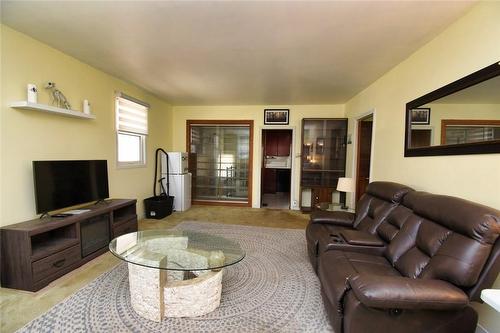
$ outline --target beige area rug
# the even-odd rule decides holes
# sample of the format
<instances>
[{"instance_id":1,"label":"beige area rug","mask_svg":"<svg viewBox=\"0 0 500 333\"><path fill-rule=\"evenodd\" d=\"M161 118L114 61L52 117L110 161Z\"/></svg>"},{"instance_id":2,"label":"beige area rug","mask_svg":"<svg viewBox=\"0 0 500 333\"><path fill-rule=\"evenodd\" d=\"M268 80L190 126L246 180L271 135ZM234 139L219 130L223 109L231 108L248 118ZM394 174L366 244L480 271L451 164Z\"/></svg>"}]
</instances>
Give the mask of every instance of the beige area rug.
<instances>
[{"instance_id":1,"label":"beige area rug","mask_svg":"<svg viewBox=\"0 0 500 333\"><path fill-rule=\"evenodd\" d=\"M209 223L183 222L176 228L216 234L237 241L246 252L246 257L239 263L224 270L222 298L220 307L212 313L197 318L168 318L159 323L147 320L137 315L131 307L128 285L128 269L125 263L120 264L22 328L17 332L332 332L321 298L319 281L312 269L307 257L304 230L268 228Z\"/></svg>"}]
</instances>

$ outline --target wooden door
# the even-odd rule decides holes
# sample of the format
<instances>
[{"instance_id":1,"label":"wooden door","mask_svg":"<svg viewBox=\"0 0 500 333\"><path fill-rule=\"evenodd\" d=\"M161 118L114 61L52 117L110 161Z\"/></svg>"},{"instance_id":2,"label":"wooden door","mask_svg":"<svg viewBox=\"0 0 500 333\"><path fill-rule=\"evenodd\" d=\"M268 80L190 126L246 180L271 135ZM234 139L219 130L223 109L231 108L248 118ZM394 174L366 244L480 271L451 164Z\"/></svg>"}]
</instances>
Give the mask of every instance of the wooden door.
<instances>
[{"instance_id":1,"label":"wooden door","mask_svg":"<svg viewBox=\"0 0 500 333\"><path fill-rule=\"evenodd\" d=\"M412 148L423 147L427 147L431 146L431 137L432 133L430 129L420 129L418 130L412 129L411 134L411 146Z\"/></svg>"},{"instance_id":2,"label":"wooden door","mask_svg":"<svg viewBox=\"0 0 500 333\"><path fill-rule=\"evenodd\" d=\"M358 120L358 138L357 161L356 191L356 203L365 192L366 188L369 183L370 172L371 156L371 149L372 137L373 123L370 118L370 120Z\"/></svg>"}]
</instances>

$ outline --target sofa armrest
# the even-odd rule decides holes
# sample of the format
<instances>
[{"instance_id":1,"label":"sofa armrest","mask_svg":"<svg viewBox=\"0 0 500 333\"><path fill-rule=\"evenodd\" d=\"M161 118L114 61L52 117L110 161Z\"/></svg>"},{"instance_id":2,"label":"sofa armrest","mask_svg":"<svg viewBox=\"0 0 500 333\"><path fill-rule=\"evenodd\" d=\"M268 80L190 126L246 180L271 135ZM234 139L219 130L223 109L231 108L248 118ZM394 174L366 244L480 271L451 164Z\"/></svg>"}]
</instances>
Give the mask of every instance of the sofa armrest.
<instances>
[{"instance_id":1,"label":"sofa armrest","mask_svg":"<svg viewBox=\"0 0 500 333\"><path fill-rule=\"evenodd\" d=\"M351 245L358 246L368 246L381 247L385 245L385 243L381 239L374 235L366 232L355 230L341 230L339 233L346 242Z\"/></svg>"},{"instance_id":2,"label":"sofa armrest","mask_svg":"<svg viewBox=\"0 0 500 333\"><path fill-rule=\"evenodd\" d=\"M312 224L316 223L331 224L341 226L345 226L352 227L355 219L355 215L354 213L339 211L315 211L311 213L310 220Z\"/></svg>"},{"instance_id":3,"label":"sofa armrest","mask_svg":"<svg viewBox=\"0 0 500 333\"><path fill-rule=\"evenodd\" d=\"M356 275L348 279L350 285L355 295L360 302L369 307L391 309L412 309L417 310L421 309L442 310L446 310L459 309L465 307L469 302L467 295L460 289L449 283L441 280L435 280L415 279L404 277L396 277L369 275Z\"/></svg>"}]
</instances>

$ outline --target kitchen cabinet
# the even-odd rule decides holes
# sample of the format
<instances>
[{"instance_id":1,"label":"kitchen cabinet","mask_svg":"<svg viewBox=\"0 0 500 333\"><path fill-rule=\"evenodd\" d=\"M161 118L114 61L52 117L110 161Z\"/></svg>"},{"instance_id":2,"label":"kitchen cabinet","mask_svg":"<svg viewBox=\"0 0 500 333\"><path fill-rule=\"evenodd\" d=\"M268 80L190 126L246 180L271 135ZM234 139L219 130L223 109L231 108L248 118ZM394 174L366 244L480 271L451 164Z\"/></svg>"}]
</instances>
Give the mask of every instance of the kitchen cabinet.
<instances>
[{"instance_id":1,"label":"kitchen cabinet","mask_svg":"<svg viewBox=\"0 0 500 333\"><path fill-rule=\"evenodd\" d=\"M268 130L265 132L265 139L264 137L265 145L265 156L290 156L290 150L292 135L290 130Z\"/></svg>"},{"instance_id":2,"label":"kitchen cabinet","mask_svg":"<svg viewBox=\"0 0 500 333\"><path fill-rule=\"evenodd\" d=\"M276 169L264 168L263 169L263 192L266 193L276 193L277 188L276 183L277 183L276 174Z\"/></svg>"}]
</instances>

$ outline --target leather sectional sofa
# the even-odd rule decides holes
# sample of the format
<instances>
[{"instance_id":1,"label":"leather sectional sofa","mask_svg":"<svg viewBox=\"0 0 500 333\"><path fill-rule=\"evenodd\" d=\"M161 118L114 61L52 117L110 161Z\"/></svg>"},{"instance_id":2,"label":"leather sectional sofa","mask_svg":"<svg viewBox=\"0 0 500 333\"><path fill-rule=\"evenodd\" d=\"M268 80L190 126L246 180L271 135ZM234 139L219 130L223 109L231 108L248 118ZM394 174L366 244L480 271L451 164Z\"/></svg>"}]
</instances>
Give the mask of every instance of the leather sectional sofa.
<instances>
[{"instance_id":1,"label":"leather sectional sofa","mask_svg":"<svg viewBox=\"0 0 500 333\"><path fill-rule=\"evenodd\" d=\"M404 185L385 182L372 182L358 203L356 215L343 212L313 212L306 231L308 254L321 282L323 299L333 327L336 333L347 332L474 332L477 324L477 313L468 303L479 300L481 289L490 287L498 275L500 267L500 211L458 198L415 191Z\"/></svg>"}]
</instances>

